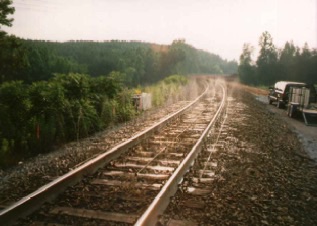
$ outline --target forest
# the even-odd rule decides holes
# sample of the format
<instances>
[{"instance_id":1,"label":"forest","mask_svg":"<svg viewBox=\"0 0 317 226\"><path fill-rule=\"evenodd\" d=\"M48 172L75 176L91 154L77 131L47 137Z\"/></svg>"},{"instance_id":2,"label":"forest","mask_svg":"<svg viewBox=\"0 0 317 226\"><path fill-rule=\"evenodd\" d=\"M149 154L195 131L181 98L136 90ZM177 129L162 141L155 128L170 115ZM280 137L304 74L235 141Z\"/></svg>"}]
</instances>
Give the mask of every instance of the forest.
<instances>
[{"instance_id":1,"label":"forest","mask_svg":"<svg viewBox=\"0 0 317 226\"><path fill-rule=\"evenodd\" d=\"M127 121L134 117L137 113L132 105L132 95L135 88L143 90L148 86L168 78L172 75L175 79L172 85L180 85L184 83L176 74L186 75L195 74L225 74L234 73L237 69L237 63L224 61L218 56L196 49L182 41L176 40L169 46L160 49L158 45L136 42L121 42L117 41L101 42L75 41L62 43L33 40L25 40L12 36L6 35L0 38L0 59L1 63L0 68L0 165L5 166L16 159L22 158L53 150L57 146L67 142L85 137L102 130L112 124Z\"/></svg>"},{"instance_id":2,"label":"forest","mask_svg":"<svg viewBox=\"0 0 317 226\"><path fill-rule=\"evenodd\" d=\"M260 50L256 61L253 61L252 56L254 52L254 47L249 44L244 44L242 53L240 57L240 62L238 70L240 81L246 84L258 86L262 85L267 86L271 85L278 81L282 80L304 82L310 84L317 84L317 49L310 49L306 43L302 48L301 48L294 45L292 41L286 42L283 48L278 48L274 45L272 36L266 31L262 33L259 39L259 46Z\"/></svg>"},{"instance_id":3,"label":"forest","mask_svg":"<svg viewBox=\"0 0 317 226\"><path fill-rule=\"evenodd\" d=\"M188 82L185 75L198 74L231 74L236 73L238 67L237 62L224 60L219 56L195 48L182 40L176 40L170 45L160 45L135 41L114 40L99 42L87 40L71 40L67 42L56 42L41 40L28 40L7 34L0 29L0 169L9 167L21 160L42 153L48 152L65 143L83 138L116 124L128 121L138 114L132 102L132 97L136 89L140 91L155 92L160 98L153 96L155 108L164 103L164 97L171 95ZM12 20L7 16L14 13L11 0L2 0L0 6L0 26L12 26Z\"/></svg>"},{"instance_id":4,"label":"forest","mask_svg":"<svg viewBox=\"0 0 317 226\"><path fill-rule=\"evenodd\" d=\"M193 46L186 44L184 40L175 40L170 46L161 46L154 44L131 41L120 41L116 40L100 42L78 40L60 43L41 40L26 40L11 36L6 36L1 39L0 48L3 49L0 56L5 65L0 68L1 83L9 81L19 80L29 84L36 81L47 80L53 77L55 73L78 73L87 74L93 77L102 75L106 76L113 71L119 71L126 75L125 84L131 86L150 84L158 81L172 74L180 74L184 75L195 74L231 74L237 72L237 63L234 61L227 61L222 59L218 56L204 51L195 49Z\"/></svg>"}]
</instances>

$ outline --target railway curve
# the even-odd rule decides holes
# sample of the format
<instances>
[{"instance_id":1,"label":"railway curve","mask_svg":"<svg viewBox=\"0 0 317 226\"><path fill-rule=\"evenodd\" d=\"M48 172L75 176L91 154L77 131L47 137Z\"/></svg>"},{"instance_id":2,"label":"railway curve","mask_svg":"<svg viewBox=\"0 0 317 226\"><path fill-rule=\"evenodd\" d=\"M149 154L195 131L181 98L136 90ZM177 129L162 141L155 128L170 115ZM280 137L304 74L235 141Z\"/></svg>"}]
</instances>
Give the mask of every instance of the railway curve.
<instances>
[{"instance_id":1,"label":"railway curve","mask_svg":"<svg viewBox=\"0 0 317 226\"><path fill-rule=\"evenodd\" d=\"M8 208L0 212L0 224L14 223L19 218L31 215L18 221L18 225L44 225L48 224L57 225L83 225L91 223L101 225L154 225L168 204L170 199L177 190L184 175L194 164L195 159L208 140L212 129L220 120L224 118L227 99L225 83L212 81L208 83L204 92L191 103L142 132L130 138L108 151L82 165L39 189Z\"/></svg>"}]
</instances>

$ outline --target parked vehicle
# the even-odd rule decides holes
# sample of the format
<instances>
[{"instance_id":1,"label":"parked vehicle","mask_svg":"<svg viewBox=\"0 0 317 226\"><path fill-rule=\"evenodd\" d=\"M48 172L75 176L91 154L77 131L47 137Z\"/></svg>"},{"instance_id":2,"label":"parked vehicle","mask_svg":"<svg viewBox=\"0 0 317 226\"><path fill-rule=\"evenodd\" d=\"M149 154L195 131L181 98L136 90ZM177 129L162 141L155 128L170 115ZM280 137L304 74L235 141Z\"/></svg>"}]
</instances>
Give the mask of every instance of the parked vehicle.
<instances>
[{"instance_id":1,"label":"parked vehicle","mask_svg":"<svg viewBox=\"0 0 317 226\"><path fill-rule=\"evenodd\" d=\"M288 103L289 97L290 88L293 87L303 87L308 86L304 83L295 82L287 81L280 81L276 83L275 82L274 87L270 87L270 91L268 95L268 100L269 104L271 104L276 101L278 109L283 107Z\"/></svg>"}]
</instances>

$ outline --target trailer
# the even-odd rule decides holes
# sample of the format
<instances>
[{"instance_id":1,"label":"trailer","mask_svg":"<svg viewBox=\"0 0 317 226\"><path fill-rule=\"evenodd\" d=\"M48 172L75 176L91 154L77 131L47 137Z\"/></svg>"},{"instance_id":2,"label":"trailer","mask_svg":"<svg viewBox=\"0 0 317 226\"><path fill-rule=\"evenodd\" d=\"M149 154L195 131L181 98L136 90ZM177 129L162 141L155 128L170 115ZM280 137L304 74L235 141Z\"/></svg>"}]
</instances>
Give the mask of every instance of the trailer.
<instances>
[{"instance_id":1,"label":"trailer","mask_svg":"<svg viewBox=\"0 0 317 226\"><path fill-rule=\"evenodd\" d=\"M288 116L292 118L299 114L302 114L304 120L306 125L313 126L317 126L317 108L316 91L314 87L310 87L292 87L290 88L288 105L287 112Z\"/></svg>"}]
</instances>

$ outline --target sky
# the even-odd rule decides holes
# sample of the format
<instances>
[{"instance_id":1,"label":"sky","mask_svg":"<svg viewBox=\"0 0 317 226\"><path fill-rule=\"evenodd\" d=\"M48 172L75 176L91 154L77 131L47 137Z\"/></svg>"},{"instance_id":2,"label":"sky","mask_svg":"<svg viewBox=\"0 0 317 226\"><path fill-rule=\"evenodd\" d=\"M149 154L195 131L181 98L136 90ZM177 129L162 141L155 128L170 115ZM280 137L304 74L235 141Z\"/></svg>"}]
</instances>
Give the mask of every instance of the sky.
<instances>
[{"instance_id":1,"label":"sky","mask_svg":"<svg viewBox=\"0 0 317 226\"><path fill-rule=\"evenodd\" d=\"M248 43L255 47L255 58L259 49L258 42L261 35L264 31L268 31L272 36L274 45L281 49L287 41L292 41L296 46L303 47L306 42L310 48L317 48L317 0L13 0L13 5L17 11L11 16L15 19L11 28L3 27L8 33L24 38L64 41L71 40L140 40L146 42L161 44L170 44L176 39L185 39L187 43L195 47L218 55L227 60L239 60L244 42Z\"/></svg>"}]
</instances>

